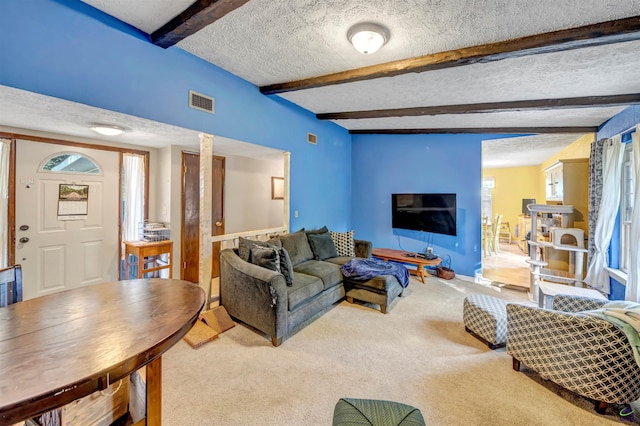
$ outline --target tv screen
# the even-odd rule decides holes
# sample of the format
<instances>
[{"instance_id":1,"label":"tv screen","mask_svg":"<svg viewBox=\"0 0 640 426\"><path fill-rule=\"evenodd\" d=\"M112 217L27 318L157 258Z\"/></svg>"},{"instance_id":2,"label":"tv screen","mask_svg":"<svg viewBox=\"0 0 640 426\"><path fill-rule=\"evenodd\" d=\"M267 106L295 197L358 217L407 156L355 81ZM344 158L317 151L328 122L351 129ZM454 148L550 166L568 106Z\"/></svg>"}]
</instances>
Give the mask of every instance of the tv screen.
<instances>
[{"instance_id":1,"label":"tv screen","mask_svg":"<svg viewBox=\"0 0 640 426\"><path fill-rule=\"evenodd\" d=\"M414 230L456 236L456 194L392 194L392 228Z\"/></svg>"}]
</instances>

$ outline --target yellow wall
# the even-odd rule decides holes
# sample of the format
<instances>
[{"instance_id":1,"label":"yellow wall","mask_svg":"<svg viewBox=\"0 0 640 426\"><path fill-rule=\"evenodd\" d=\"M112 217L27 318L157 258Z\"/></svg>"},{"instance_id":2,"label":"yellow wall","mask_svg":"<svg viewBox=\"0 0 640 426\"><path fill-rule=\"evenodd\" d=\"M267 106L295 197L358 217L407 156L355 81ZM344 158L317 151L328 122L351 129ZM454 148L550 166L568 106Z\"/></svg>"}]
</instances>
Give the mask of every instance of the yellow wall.
<instances>
[{"instance_id":1,"label":"yellow wall","mask_svg":"<svg viewBox=\"0 0 640 426\"><path fill-rule=\"evenodd\" d=\"M518 222L518 215L521 214L523 198L535 198L537 202L544 202L545 198L544 185L544 180L540 180L540 166L529 166L527 167L497 168L487 169L483 169L483 178L491 176L495 181L495 188L491 191L492 199L492 207L493 215L499 214L503 215L503 222L509 222L512 238L514 234L515 226Z\"/></svg>"},{"instance_id":2,"label":"yellow wall","mask_svg":"<svg viewBox=\"0 0 640 426\"><path fill-rule=\"evenodd\" d=\"M566 159L589 158L590 154L590 147L592 142L595 141L595 134L587 134L574 142L562 150L557 154L549 158L540 165L540 169L544 179L544 169L545 169L561 159Z\"/></svg>"},{"instance_id":3,"label":"yellow wall","mask_svg":"<svg viewBox=\"0 0 640 426\"><path fill-rule=\"evenodd\" d=\"M537 203L546 204L545 177L545 169L561 159L589 158L591 142L595 141L595 134L587 134L537 166L502 168L482 169L483 178L491 176L495 181L495 187L492 191L492 208L493 214L503 214L503 221L509 222L513 239L515 226L518 222L518 216L521 212L522 198L535 198Z\"/></svg>"}]
</instances>

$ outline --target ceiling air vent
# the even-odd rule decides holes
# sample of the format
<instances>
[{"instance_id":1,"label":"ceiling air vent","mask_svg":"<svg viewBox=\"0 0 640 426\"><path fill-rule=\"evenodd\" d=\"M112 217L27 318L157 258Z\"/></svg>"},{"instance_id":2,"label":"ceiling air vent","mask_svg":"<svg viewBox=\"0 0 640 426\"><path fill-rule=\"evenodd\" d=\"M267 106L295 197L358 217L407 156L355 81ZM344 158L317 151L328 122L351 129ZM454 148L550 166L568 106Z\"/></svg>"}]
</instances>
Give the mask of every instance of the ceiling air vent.
<instances>
[{"instance_id":1,"label":"ceiling air vent","mask_svg":"<svg viewBox=\"0 0 640 426\"><path fill-rule=\"evenodd\" d=\"M213 97L211 97L189 90L189 107L196 109L213 114L214 112L214 103L215 101Z\"/></svg>"},{"instance_id":2,"label":"ceiling air vent","mask_svg":"<svg viewBox=\"0 0 640 426\"><path fill-rule=\"evenodd\" d=\"M317 143L317 135L311 133L307 133L307 141L308 143L316 145Z\"/></svg>"}]
</instances>

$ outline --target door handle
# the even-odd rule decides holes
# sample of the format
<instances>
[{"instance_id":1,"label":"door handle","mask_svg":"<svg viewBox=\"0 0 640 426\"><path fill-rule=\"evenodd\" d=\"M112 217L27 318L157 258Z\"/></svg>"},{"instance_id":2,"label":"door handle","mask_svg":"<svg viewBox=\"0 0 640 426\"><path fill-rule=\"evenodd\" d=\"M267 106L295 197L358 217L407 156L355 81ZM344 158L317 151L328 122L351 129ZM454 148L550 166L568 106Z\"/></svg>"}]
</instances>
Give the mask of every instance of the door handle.
<instances>
[{"instance_id":1,"label":"door handle","mask_svg":"<svg viewBox=\"0 0 640 426\"><path fill-rule=\"evenodd\" d=\"M18 228L22 231L25 231L29 229L29 226L27 225L22 225Z\"/></svg>"},{"instance_id":2,"label":"door handle","mask_svg":"<svg viewBox=\"0 0 640 426\"><path fill-rule=\"evenodd\" d=\"M221 227L223 223L220 221L216 221L215 224L216 226Z\"/></svg>"},{"instance_id":3,"label":"door handle","mask_svg":"<svg viewBox=\"0 0 640 426\"><path fill-rule=\"evenodd\" d=\"M29 242L29 238L25 237L23 237L19 239L20 244L21 243L25 243Z\"/></svg>"}]
</instances>

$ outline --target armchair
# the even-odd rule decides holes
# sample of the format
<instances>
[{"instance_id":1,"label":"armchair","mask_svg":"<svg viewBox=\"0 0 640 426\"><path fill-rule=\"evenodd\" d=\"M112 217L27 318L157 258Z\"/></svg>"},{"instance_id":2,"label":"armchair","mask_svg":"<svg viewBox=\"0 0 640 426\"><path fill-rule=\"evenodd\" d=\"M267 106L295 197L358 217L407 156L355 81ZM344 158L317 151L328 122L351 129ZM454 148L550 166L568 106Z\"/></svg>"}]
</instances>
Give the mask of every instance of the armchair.
<instances>
[{"instance_id":1,"label":"armchair","mask_svg":"<svg viewBox=\"0 0 640 426\"><path fill-rule=\"evenodd\" d=\"M640 366L636 363L633 351L625 334L614 325L605 320L581 314L580 311L598 309L608 301L575 296L559 295L554 298L552 310L529 306L511 304L507 304L507 353L513 357L513 369L519 371L521 362L541 375L540 376L580 395L595 400L595 410L603 415L609 403L618 404L627 404L640 398Z\"/></svg>"}]
</instances>

